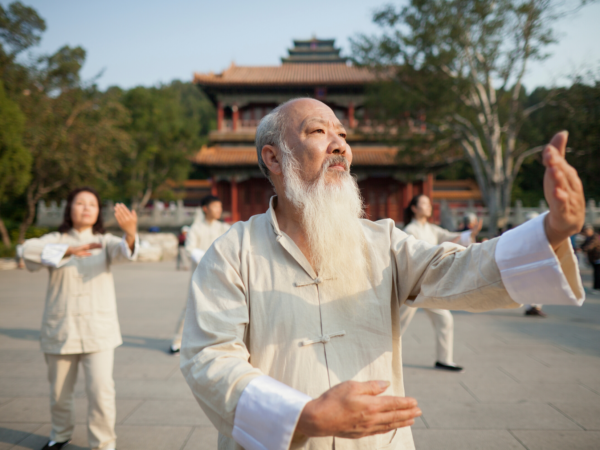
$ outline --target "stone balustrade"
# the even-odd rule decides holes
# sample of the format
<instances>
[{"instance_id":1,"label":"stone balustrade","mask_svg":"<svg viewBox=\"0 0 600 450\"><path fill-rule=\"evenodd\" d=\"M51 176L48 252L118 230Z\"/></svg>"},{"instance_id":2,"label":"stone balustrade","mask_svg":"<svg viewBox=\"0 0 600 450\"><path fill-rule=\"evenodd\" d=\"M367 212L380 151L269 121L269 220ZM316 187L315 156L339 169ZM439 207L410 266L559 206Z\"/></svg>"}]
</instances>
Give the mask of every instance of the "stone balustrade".
<instances>
[{"instance_id":1,"label":"stone balustrade","mask_svg":"<svg viewBox=\"0 0 600 450\"><path fill-rule=\"evenodd\" d=\"M162 207L145 208L138 213L138 224L140 229L147 229L151 227L170 228L178 228L185 225L191 225L197 214L201 214L200 208L192 207L185 207L182 200L166 204ZM66 201L63 200L59 205L53 200L48 205L43 201L39 202L37 208L36 225L42 227L58 227L62 221ZM113 228L117 227L117 223L114 217L114 202L108 201L104 206L102 212L104 225L108 228Z\"/></svg>"}]
</instances>

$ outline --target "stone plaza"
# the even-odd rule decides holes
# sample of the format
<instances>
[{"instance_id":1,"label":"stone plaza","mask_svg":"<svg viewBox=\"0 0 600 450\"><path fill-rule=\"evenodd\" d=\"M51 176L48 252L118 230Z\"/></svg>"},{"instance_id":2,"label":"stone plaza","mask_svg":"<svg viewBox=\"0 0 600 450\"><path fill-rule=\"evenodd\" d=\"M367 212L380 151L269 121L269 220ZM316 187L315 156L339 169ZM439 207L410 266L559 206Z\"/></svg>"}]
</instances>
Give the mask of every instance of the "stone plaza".
<instances>
[{"instance_id":1,"label":"stone plaza","mask_svg":"<svg viewBox=\"0 0 600 450\"><path fill-rule=\"evenodd\" d=\"M419 311L404 338L403 353L406 393L419 401L423 414L412 428L417 450L513 450L600 449L600 295L590 292L590 270L583 272L588 301L581 307L545 306L548 318L524 317L523 308L478 314L455 312L455 362L466 367L463 373L446 373L434 369L434 340L432 327L423 313ZM117 393L117 430L119 450L157 449L166 450L211 450L217 448L217 433L194 399L179 370L179 357L168 355L167 350L186 295L189 272L175 270L174 262L128 264L114 267L119 314L124 344L116 350L114 375ZM39 330L48 275L45 271L30 273L23 270L0 271L0 449L40 449L46 442L50 433L49 392L44 358L39 348ZM86 404L83 377L81 372L76 390L77 426L69 450L87 449Z\"/></svg>"}]
</instances>

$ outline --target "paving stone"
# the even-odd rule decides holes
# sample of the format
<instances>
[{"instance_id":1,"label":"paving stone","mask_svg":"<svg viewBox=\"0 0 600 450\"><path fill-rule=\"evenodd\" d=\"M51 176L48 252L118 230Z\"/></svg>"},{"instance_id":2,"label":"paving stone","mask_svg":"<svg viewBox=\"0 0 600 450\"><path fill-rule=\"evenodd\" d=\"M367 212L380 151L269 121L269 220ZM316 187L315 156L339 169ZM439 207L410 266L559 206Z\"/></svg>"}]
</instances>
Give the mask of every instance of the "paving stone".
<instances>
[{"instance_id":1,"label":"paving stone","mask_svg":"<svg viewBox=\"0 0 600 450\"><path fill-rule=\"evenodd\" d=\"M472 392L480 402L486 402L512 403L527 402L576 402L579 404L600 404L600 396L584 386L576 383L539 383L495 382L491 387L489 383L482 381L465 381L464 384L468 390Z\"/></svg>"},{"instance_id":2,"label":"paving stone","mask_svg":"<svg viewBox=\"0 0 600 450\"><path fill-rule=\"evenodd\" d=\"M182 376L181 379L171 380L115 380L117 396L128 398L159 399L194 399L193 394Z\"/></svg>"},{"instance_id":3,"label":"paving stone","mask_svg":"<svg viewBox=\"0 0 600 450\"><path fill-rule=\"evenodd\" d=\"M479 450L524 450L524 447L507 430L448 430L418 429L413 431L415 446L418 450L462 450L466 449Z\"/></svg>"},{"instance_id":4,"label":"paving stone","mask_svg":"<svg viewBox=\"0 0 600 450\"><path fill-rule=\"evenodd\" d=\"M180 450L188 437L192 431L192 427L180 426L148 426L126 425L116 425L117 443L118 450L139 450L143 449ZM212 447L206 447L216 450L216 446Z\"/></svg>"},{"instance_id":5,"label":"paving stone","mask_svg":"<svg viewBox=\"0 0 600 450\"><path fill-rule=\"evenodd\" d=\"M132 413L124 422L125 425L179 425L202 426L213 426L210 422L195 400L147 400Z\"/></svg>"},{"instance_id":6,"label":"paving stone","mask_svg":"<svg viewBox=\"0 0 600 450\"><path fill-rule=\"evenodd\" d=\"M22 441L43 425L39 423L0 423L0 450L3 450L11 448L16 444Z\"/></svg>"},{"instance_id":7,"label":"paving stone","mask_svg":"<svg viewBox=\"0 0 600 450\"><path fill-rule=\"evenodd\" d=\"M186 444L183 450L215 450L217 447L218 437L218 433L216 429L212 427L196 427L193 431Z\"/></svg>"},{"instance_id":8,"label":"paving stone","mask_svg":"<svg viewBox=\"0 0 600 450\"><path fill-rule=\"evenodd\" d=\"M523 430L511 430L512 434L521 442L526 446L527 450L564 450L568 449L579 450L598 450L600 447L600 432L594 431L555 431L547 430L543 431Z\"/></svg>"},{"instance_id":9,"label":"paving stone","mask_svg":"<svg viewBox=\"0 0 600 450\"><path fill-rule=\"evenodd\" d=\"M421 402L419 406L423 412L426 421L430 429L504 429L513 428L518 429L581 430L575 423L549 405L532 403L522 403L517 406L505 403L475 403L433 402Z\"/></svg>"},{"instance_id":10,"label":"paving stone","mask_svg":"<svg viewBox=\"0 0 600 450\"><path fill-rule=\"evenodd\" d=\"M600 403L597 399L595 402L586 403L580 402L574 403L576 402L553 402L552 405L554 406L577 423L587 430L593 430L600 431ZM600 440L599 442L599 448L600 446Z\"/></svg>"},{"instance_id":11,"label":"paving stone","mask_svg":"<svg viewBox=\"0 0 600 450\"><path fill-rule=\"evenodd\" d=\"M467 402L475 401L475 399L463 386L460 382L456 381L451 382L426 382L420 383L416 382L408 383L405 388L407 397L408 396L416 398L419 402L424 401L444 401Z\"/></svg>"}]
</instances>

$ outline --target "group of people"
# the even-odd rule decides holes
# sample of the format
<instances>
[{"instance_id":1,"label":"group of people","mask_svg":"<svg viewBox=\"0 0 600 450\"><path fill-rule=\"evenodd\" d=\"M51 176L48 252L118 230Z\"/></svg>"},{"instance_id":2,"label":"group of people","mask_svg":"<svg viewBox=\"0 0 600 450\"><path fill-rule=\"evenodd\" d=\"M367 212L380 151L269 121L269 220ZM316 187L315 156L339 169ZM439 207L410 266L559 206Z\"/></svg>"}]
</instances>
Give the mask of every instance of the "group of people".
<instances>
[{"instance_id":1,"label":"group of people","mask_svg":"<svg viewBox=\"0 0 600 450\"><path fill-rule=\"evenodd\" d=\"M547 180L544 191L551 211L495 238L473 246L482 223L475 218L463 232L449 232L430 223L431 201L422 194L412 199L406 211L404 232L389 220L365 220L358 186L350 171L352 152L345 139L346 130L328 106L314 99L297 99L279 106L261 121L255 137L259 167L276 189L267 212L230 226L219 221L223 207L216 196L203 199L201 216L190 228L182 244L193 271L186 304L169 351L181 355L181 369L197 401L219 432L219 450L353 449L414 449L410 427L421 413L416 399L405 397L402 371L401 338L418 308L424 308L434 326L437 339L437 369L459 371L452 357L453 325L450 310L484 311L497 308L517 308L523 303L582 304L585 297L569 236L582 228L585 209L582 187L576 172L564 161L567 133L558 133L544 150ZM115 205L115 217L124 234L121 239L105 232L102 225L100 200L95 190L85 187L71 192L59 231L24 243L24 257L29 270L48 268L50 275L40 341L48 367L52 431L45 449L60 449L68 443L74 429L73 390L80 361L87 378L89 445L96 450L115 449L115 393L112 375L114 349L121 344L111 264L136 260L139 245L136 214L121 204Z\"/></svg>"}]
</instances>

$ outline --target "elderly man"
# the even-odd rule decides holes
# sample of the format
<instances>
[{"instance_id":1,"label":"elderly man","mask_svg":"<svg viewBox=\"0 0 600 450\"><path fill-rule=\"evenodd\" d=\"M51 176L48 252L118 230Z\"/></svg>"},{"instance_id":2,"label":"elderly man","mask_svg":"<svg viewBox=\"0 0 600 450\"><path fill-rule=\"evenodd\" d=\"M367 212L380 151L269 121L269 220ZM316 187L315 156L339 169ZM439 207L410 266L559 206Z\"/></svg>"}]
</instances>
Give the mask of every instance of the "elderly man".
<instances>
[{"instance_id":1,"label":"elderly man","mask_svg":"<svg viewBox=\"0 0 600 450\"><path fill-rule=\"evenodd\" d=\"M404 234L391 220L365 221L358 186L348 170L353 159L343 126L329 107L313 99L296 99L280 106L263 119L257 130L256 143L260 167L273 183L276 192L266 213L236 224L210 247L194 274L185 323L181 369L202 409L219 431L219 449L273 450L300 449L414 449L410 426L421 413L415 399L404 397L399 320L399 307L405 303L415 307L457 309L472 311L517 307L524 300L560 304L581 304L585 297L568 237L582 228L585 199L576 173L563 158L567 135L560 132L545 150L545 191L550 213L495 240L465 248L451 243L434 246Z\"/></svg>"}]
</instances>

